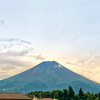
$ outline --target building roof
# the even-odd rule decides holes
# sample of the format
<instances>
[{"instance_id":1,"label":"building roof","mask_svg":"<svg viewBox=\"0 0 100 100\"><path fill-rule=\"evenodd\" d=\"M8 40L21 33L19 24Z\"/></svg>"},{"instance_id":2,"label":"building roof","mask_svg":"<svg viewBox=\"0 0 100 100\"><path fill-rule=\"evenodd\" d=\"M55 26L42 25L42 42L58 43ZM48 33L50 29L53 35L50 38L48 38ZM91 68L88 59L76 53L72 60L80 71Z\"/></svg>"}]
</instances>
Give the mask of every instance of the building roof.
<instances>
[{"instance_id":1,"label":"building roof","mask_svg":"<svg viewBox=\"0 0 100 100\"><path fill-rule=\"evenodd\" d=\"M31 98L34 98L34 96L32 95L25 95Z\"/></svg>"},{"instance_id":2,"label":"building roof","mask_svg":"<svg viewBox=\"0 0 100 100\"><path fill-rule=\"evenodd\" d=\"M19 100L21 99L24 100L22 99L26 100L30 100L32 99L22 94L16 93L0 93L0 99L19 99Z\"/></svg>"},{"instance_id":3,"label":"building roof","mask_svg":"<svg viewBox=\"0 0 100 100\"><path fill-rule=\"evenodd\" d=\"M38 99L41 100L54 100L50 98L41 98L43 99Z\"/></svg>"}]
</instances>

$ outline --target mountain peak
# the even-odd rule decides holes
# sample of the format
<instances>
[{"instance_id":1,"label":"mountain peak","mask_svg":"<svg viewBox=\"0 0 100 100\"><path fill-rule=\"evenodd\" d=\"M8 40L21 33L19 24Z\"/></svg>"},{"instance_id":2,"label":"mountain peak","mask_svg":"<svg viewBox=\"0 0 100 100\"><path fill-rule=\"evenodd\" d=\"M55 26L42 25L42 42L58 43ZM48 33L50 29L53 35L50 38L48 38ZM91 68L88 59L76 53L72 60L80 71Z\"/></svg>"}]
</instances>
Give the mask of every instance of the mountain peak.
<instances>
[{"instance_id":1,"label":"mountain peak","mask_svg":"<svg viewBox=\"0 0 100 100\"><path fill-rule=\"evenodd\" d=\"M57 64L59 62L53 61L44 61L41 63L56 63Z\"/></svg>"},{"instance_id":2,"label":"mountain peak","mask_svg":"<svg viewBox=\"0 0 100 100\"><path fill-rule=\"evenodd\" d=\"M62 65L55 61L45 61L43 62L36 66L36 67L40 67L38 68L42 67L43 69L43 67L48 68L48 67L55 68L59 68L64 67Z\"/></svg>"}]
</instances>

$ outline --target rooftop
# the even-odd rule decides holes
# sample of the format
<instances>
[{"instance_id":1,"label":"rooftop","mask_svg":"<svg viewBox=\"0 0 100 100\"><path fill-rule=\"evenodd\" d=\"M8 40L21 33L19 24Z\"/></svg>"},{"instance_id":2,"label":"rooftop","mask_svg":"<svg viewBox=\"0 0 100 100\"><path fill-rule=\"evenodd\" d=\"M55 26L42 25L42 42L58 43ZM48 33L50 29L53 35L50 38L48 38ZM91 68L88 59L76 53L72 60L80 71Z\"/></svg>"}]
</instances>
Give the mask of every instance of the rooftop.
<instances>
[{"instance_id":1,"label":"rooftop","mask_svg":"<svg viewBox=\"0 0 100 100\"><path fill-rule=\"evenodd\" d=\"M19 99L24 100L31 100L31 98L29 98L29 97L22 94L16 93L0 93L0 99L16 99L17 100L17 99L21 100Z\"/></svg>"},{"instance_id":2,"label":"rooftop","mask_svg":"<svg viewBox=\"0 0 100 100\"><path fill-rule=\"evenodd\" d=\"M42 100L54 100L50 98L42 98L44 99L39 99Z\"/></svg>"}]
</instances>

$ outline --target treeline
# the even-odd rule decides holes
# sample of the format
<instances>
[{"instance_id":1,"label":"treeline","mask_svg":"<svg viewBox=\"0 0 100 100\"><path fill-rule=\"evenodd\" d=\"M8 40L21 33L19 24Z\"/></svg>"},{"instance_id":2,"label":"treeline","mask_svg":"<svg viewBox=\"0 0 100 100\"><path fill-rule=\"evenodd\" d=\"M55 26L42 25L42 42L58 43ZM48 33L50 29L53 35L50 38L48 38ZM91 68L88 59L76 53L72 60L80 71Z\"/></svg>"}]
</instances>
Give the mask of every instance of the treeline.
<instances>
[{"instance_id":1,"label":"treeline","mask_svg":"<svg viewBox=\"0 0 100 100\"><path fill-rule=\"evenodd\" d=\"M61 100L100 100L100 92L95 94L94 93L86 92L88 93L84 93L81 87L78 94L75 94L75 93L72 87L70 85L67 91L67 89L60 90L46 91L34 91L27 94L29 95L33 95L39 98L49 98Z\"/></svg>"}]
</instances>

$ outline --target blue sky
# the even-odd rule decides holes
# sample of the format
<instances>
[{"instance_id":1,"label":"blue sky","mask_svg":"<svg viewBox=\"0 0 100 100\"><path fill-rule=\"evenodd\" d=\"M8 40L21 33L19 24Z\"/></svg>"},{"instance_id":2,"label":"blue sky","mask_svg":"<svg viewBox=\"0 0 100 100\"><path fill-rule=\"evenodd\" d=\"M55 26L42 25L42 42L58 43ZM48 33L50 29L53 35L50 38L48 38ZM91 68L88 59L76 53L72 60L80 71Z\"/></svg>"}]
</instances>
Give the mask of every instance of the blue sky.
<instances>
[{"instance_id":1,"label":"blue sky","mask_svg":"<svg viewBox=\"0 0 100 100\"><path fill-rule=\"evenodd\" d=\"M6 78L7 77L13 75L30 68L39 63L45 60L53 60L57 61L65 66L70 69L80 74L98 82L100 82L99 75L100 77L99 71L100 73L100 35L100 18L99 14L100 8L100 1L98 0L44 0L0 0L0 56L1 54L0 60L1 64L0 65L0 79Z\"/></svg>"}]
</instances>

